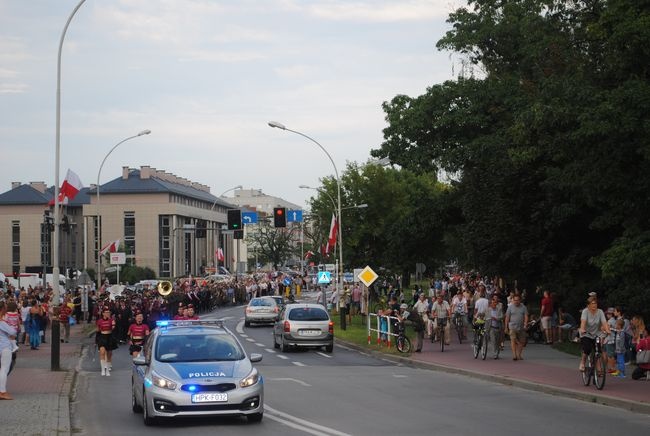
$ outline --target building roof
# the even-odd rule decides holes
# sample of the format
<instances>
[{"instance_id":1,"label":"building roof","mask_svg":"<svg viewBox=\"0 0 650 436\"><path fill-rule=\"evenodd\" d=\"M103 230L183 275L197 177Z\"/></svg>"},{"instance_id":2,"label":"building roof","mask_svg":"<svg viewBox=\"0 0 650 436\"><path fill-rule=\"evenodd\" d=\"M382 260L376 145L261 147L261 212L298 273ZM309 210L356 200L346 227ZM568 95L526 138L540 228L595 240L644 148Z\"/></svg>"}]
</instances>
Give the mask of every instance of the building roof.
<instances>
[{"instance_id":1,"label":"building roof","mask_svg":"<svg viewBox=\"0 0 650 436\"><path fill-rule=\"evenodd\" d=\"M234 205L205 191L198 189L194 187L161 179L152 174L149 178L142 179L139 169L129 169L128 178L119 177L108 182L100 186L100 195L113 194L165 193L172 193L211 203L216 203L222 206L230 207L234 207ZM95 195L96 191L93 188L89 190L90 195Z\"/></svg>"},{"instance_id":2,"label":"building roof","mask_svg":"<svg viewBox=\"0 0 650 436\"><path fill-rule=\"evenodd\" d=\"M21 184L21 185L1 194L0 195L0 205L32 205L47 204L52 197L52 194L47 192L43 193L34 188L28 184Z\"/></svg>"}]
</instances>

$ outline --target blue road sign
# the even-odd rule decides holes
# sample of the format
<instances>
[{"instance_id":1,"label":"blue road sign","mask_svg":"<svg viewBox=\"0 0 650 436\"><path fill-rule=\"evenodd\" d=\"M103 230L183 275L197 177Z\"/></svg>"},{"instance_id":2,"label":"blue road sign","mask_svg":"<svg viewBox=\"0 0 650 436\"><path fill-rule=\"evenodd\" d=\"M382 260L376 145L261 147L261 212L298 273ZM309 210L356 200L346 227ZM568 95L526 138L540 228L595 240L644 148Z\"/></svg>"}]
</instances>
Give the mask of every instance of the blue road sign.
<instances>
[{"instance_id":1,"label":"blue road sign","mask_svg":"<svg viewBox=\"0 0 650 436\"><path fill-rule=\"evenodd\" d=\"M283 280L284 285L286 286L290 286L292 283L292 279L289 277L285 277Z\"/></svg>"},{"instance_id":2,"label":"blue road sign","mask_svg":"<svg viewBox=\"0 0 650 436\"><path fill-rule=\"evenodd\" d=\"M302 222L303 220L303 211L301 210L287 210L287 222Z\"/></svg>"},{"instance_id":3,"label":"blue road sign","mask_svg":"<svg viewBox=\"0 0 650 436\"><path fill-rule=\"evenodd\" d=\"M254 224L258 222L258 217L257 212L242 212L242 222L244 225L247 224Z\"/></svg>"},{"instance_id":4,"label":"blue road sign","mask_svg":"<svg viewBox=\"0 0 650 436\"><path fill-rule=\"evenodd\" d=\"M327 271L320 271L322 272L318 272L318 283L321 284L327 284L331 282L331 273Z\"/></svg>"}]
</instances>

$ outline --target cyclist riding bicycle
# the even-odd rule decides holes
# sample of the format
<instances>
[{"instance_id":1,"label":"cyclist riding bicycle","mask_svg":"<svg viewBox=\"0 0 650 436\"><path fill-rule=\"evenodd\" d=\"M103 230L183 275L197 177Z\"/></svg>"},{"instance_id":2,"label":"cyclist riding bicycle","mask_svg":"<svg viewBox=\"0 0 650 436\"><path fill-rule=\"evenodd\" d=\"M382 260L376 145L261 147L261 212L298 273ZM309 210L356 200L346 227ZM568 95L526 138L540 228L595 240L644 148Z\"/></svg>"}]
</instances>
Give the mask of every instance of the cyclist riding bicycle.
<instances>
[{"instance_id":1,"label":"cyclist riding bicycle","mask_svg":"<svg viewBox=\"0 0 650 436\"><path fill-rule=\"evenodd\" d=\"M467 336L467 329L468 319L467 315L468 311L468 303L462 291L463 290L459 290L452 300L451 307L452 312L454 318L461 317L463 324L463 329L462 333L464 338L468 337Z\"/></svg>"},{"instance_id":2,"label":"cyclist riding bicycle","mask_svg":"<svg viewBox=\"0 0 650 436\"><path fill-rule=\"evenodd\" d=\"M443 296L440 292L437 296L436 300L433 304L431 310L431 316L433 319L433 327L435 331L438 325L440 324L438 320L444 320L444 341L446 345L450 345L450 323L446 322L451 316L451 309L449 303L443 299Z\"/></svg>"},{"instance_id":3,"label":"cyclist riding bicycle","mask_svg":"<svg viewBox=\"0 0 650 436\"><path fill-rule=\"evenodd\" d=\"M596 339L602 332L610 335L610 328L603 311L598 308L597 299L594 295L587 299L587 306L582 312L579 330L582 352L579 370L584 372L586 356L590 354L596 345Z\"/></svg>"}]
</instances>

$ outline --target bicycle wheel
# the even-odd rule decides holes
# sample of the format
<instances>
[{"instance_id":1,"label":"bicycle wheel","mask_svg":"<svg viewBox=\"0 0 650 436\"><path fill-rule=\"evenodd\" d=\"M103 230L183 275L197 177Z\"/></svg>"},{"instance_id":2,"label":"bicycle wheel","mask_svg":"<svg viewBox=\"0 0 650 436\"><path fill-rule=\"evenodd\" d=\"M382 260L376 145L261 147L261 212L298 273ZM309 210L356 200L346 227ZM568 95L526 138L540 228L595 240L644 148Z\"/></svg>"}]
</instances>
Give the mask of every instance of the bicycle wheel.
<instances>
[{"instance_id":1,"label":"bicycle wheel","mask_svg":"<svg viewBox=\"0 0 650 436\"><path fill-rule=\"evenodd\" d=\"M598 390L602 390L605 385L606 375L607 373L606 362L602 355L596 357L593 373L594 379L594 384Z\"/></svg>"},{"instance_id":2,"label":"bicycle wheel","mask_svg":"<svg viewBox=\"0 0 650 436\"><path fill-rule=\"evenodd\" d=\"M483 340L482 339L481 356L482 360L486 360L487 353L488 347L488 338L483 335L485 334L482 334Z\"/></svg>"},{"instance_id":3,"label":"bicycle wheel","mask_svg":"<svg viewBox=\"0 0 650 436\"><path fill-rule=\"evenodd\" d=\"M477 332L474 339L472 347L473 355L474 358L477 359L481 348L482 346L482 337L479 332Z\"/></svg>"},{"instance_id":4,"label":"bicycle wheel","mask_svg":"<svg viewBox=\"0 0 650 436\"><path fill-rule=\"evenodd\" d=\"M581 372L581 375L582 381L585 386L589 386L589 385L591 381L592 372L593 370L591 360L591 355L588 355L585 361L585 366L584 371Z\"/></svg>"},{"instance_id":5,"label":"bicycle wheel","mask_svg":"<svg viewBox=\"0 0 650 436\"><path fill-rule=\"evenodd\" d=\"M402 336L397 338L397 348L399 352L404 353L409 353L411 349L411 343L409 338L405 336Z\"/></svg>"}]
</instances>

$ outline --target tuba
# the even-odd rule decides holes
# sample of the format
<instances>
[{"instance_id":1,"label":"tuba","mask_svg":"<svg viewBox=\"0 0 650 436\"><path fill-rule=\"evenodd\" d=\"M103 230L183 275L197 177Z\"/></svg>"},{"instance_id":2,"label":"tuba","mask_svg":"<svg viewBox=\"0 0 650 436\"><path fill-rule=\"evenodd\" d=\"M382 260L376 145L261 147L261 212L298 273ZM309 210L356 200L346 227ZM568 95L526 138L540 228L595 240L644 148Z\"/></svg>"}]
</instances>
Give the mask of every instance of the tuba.
<instances>
[{"instance_id":1,"label":"tuba","mask_svg":"<svg viewBox=\"0 0 650 436\"><path fill-rule=\"evenodd\" d=\"M168 281L162 281L158 283L157 290L160 295L164 297L170 294L173 288L172 282Z\"/></svg>"}]
</instances>

